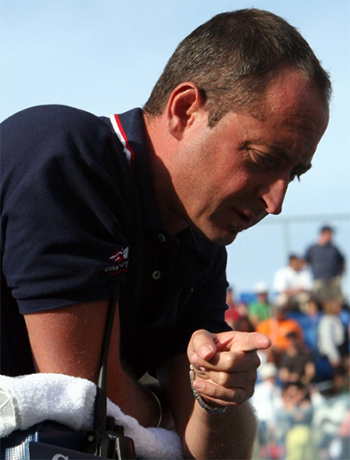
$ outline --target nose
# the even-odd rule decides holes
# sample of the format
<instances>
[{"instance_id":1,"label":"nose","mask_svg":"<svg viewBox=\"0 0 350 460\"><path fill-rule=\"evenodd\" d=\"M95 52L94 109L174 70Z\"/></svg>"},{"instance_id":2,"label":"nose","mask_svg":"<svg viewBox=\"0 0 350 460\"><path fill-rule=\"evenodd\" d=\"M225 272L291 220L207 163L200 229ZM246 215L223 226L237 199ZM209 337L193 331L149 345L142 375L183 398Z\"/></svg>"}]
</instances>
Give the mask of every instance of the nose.
<instances>
[{"instance_id":1,"label":"nose","mask_svg":"<svg viewBox=\"0 0 350 460\"><path fill-rule=\"evenodd\" d=\"M277 215L281 213L282 209L283 202L285 197L289 182L281 178L261 189L260 197L264 203L265 211L270 214Z\"/></svg>"}]
</instances>

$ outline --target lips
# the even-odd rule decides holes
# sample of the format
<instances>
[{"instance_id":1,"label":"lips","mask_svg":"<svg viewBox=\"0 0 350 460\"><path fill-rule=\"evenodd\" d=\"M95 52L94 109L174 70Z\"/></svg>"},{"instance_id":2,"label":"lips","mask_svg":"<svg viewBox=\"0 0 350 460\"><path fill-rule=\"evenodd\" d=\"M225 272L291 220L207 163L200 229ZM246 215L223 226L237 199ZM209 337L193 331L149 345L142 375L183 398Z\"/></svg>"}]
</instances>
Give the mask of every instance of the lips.
<instances>
[{"instance_id":1,"label":"lips","mask_svg":"<svg viewBox=\"0 0 350 460\"><path fill-rule=\"evenodd\" d=\"M255 219L252 218L252 216L247 214L240 211L235 208L231 208L231 216L233 217L232 222L233 225L239 229L239 231L242 231L247 229L255 224Z\"/></svg>"},{"instance_id":2,"label":"lips","mask_svg":"<svg viewBox=\"0 0 350 460\"><path fill-rule=\"evenodd\" d=\"M236 208L231 208L232 214L235 218L233 222L239 229L240 231L245 230L251 227L252 227L262 220L267 214L266 212L261 213L263 212L254 213L250 211L243 211Z\"/></svg>"}]
</instances>

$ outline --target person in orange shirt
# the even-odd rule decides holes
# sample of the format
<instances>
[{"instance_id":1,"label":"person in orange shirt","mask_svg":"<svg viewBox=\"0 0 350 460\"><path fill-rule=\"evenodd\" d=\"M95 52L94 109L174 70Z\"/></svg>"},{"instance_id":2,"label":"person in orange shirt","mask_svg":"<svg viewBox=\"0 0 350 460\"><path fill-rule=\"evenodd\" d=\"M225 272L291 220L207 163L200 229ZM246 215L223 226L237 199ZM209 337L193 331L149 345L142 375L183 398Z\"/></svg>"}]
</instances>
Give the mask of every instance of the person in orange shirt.
<instances>
[{"instance_id":1,"label":"person in orange shirt","mask_svg":"<svg viewBox=\"0 0 350 460\"><path fill-rule=\"evenodd\" d=\"M288 346L287 334L291 332L295 332L298 338L303 340L303 332L301 326L294 320L286 318L288 310L287 305L287 300L284 296L280 296L274 304L272 312L272 317L262 322L257 326L256 331L266 335L270 338L272 345L267 353L267 361L273 362L278 366L281 355L283 354Z\"/></svg>"}]
</instances>

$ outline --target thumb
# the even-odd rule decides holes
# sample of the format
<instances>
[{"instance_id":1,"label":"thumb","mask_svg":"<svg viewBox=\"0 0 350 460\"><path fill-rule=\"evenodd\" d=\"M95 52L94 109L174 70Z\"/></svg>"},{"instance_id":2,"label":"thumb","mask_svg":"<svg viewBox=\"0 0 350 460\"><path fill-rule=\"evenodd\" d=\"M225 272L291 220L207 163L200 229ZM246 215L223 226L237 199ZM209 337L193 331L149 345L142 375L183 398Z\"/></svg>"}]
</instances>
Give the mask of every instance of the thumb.
<instances>
[{"instance_id":1,"label":"thumb","mask_svg":"<svg viewBox=\"0 0 350 460\"><path fill-rule=\"evenodd\" d=\"M205 330L199 330L194 332L191 338L188 348L188 356L189 360L192 364L197 365L198 363L198 358L207 361L211 359L215 355L217 348L215 340L216 335Z\"/></svg>"}]
</instances>

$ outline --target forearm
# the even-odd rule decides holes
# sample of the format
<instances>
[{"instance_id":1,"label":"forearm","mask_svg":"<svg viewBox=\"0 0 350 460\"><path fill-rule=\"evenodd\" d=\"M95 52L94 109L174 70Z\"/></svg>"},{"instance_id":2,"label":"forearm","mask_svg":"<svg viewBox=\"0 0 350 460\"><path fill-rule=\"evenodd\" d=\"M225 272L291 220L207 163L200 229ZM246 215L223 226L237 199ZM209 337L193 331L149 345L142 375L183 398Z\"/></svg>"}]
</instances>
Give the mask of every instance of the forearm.
<instances>
[{"instance_id":1,"label":"forearm","mask_svg":"<svg viewBox=\"0 0 350 460\"><path fill-rule=\"evenodd\" d=\"M272 343L266 336L256 333L245 333L232 331L215 334L200 329L192 335L187 351L187 355L176 356L163 363L156 373L172 412L177 430L183 441L183 449L185 458L206 459L249 459L252 454L257 428L257 421L253 410L248 401L253 393L256 377L256 370L260 362L255 350L267 348ZM219 414L210 414L195 401L191 387L196 388L209 406L228 406L226 412ZM189 360L191 364L191 373L189 377Z\"/></svg>"},{"instance_id":2,"label":"forearm","mask_svg":"<svg viewBox=\"0 0 350 460\"><path fill-rule=\"evenodd\" d=\"M144 427L155 427L158 425L160 414L159 406L156 399L148 389L142 385L132 376L128 372L124 371L119 374L117 379L109 383L108 394L109 398L116 404L119 406L124 413L133 417Z\"/></svg>"},{"instance_id":3,"label":"forearm","mask_svg":"<svg viewBox=\"0 0 350 460\"><path fill-rule=\"evenodd\" d=\"M65 307L25 316L29 336L34 360L37 372L65 374L90 380L97 384L101 350L103 340L108 308L108 301L99 301ZM115 314L108 358L107 375L107 396L126 414L134 417L144 426L156 426L159 420L159 408L154 397L145 389L136 380L125 368L120 358L119 345L119 315Z\"/></svg>"},{"instance_id":4,"label":"forearm","mask_svg":"<svg viewBox=\"0 0 350 460\"><path fill-rule=\"evenodd\" d=\"M257 427L257 421L253 410L250 403L246 402L239 406L230 406L224 414L219 414L213 415L209 414L196 403L194 405L194 409L186 428L184 439L184 453L187 458L204 459L247 459L251 458Z\"/></svg>"}]
</instances>

